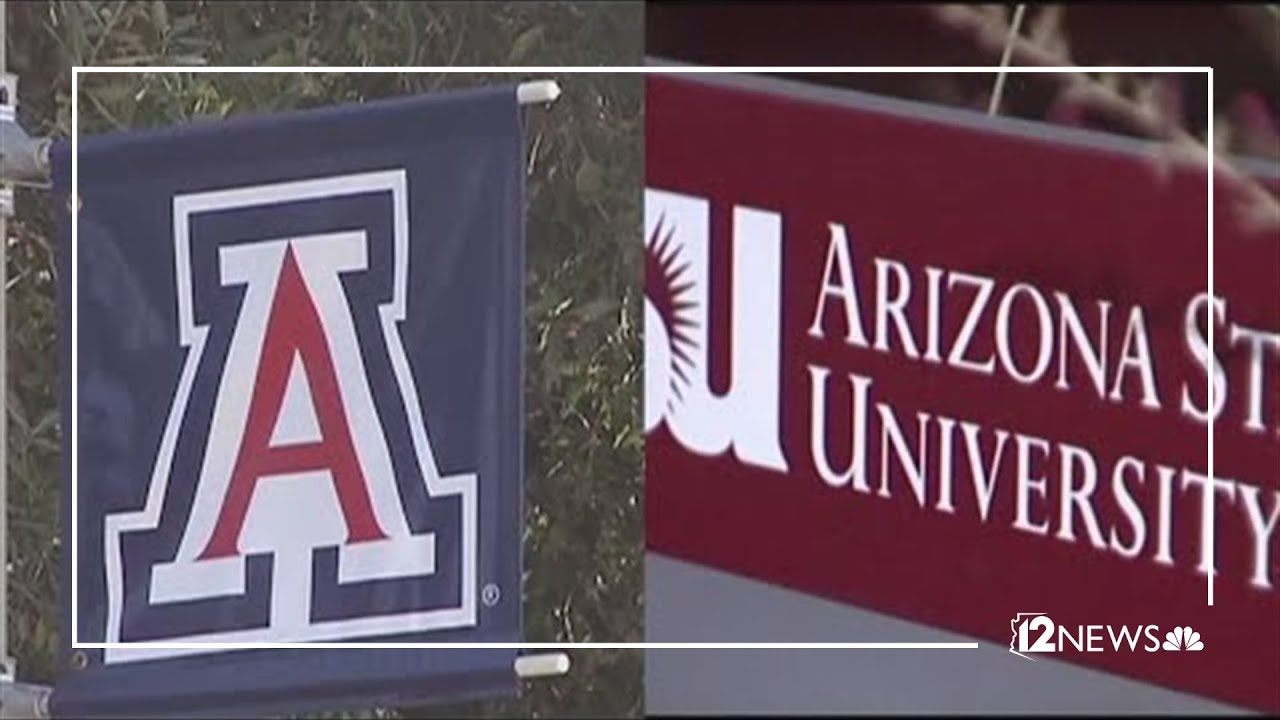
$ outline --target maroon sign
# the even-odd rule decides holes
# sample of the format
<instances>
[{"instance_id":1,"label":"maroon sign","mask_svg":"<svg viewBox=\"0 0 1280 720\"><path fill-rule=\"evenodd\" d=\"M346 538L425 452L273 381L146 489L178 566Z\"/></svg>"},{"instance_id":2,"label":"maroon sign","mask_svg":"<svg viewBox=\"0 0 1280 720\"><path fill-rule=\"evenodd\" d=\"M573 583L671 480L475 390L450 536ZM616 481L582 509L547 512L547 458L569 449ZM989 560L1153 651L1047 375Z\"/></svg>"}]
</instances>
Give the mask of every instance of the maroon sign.
<instances>
[{"instance_id":1,"label":"maroon sign","mask_svg":"<svg viewBox=\"0 0 1280 720\"><path fill-rule=\"evenodd\" d=\"M1216 181L1214 296L1207 293L1207 182L1205 165L1157 156L1137 143L1028 123L974 121L969 113L905 110L906 104L820 100L663 76L647 79L646 304L647 535L651 550L998 643L1032 659L1045 654L1242 706L1280 712L1280 233L1265 215L1244 217L1235 184ZM1213 478L1209 477L1208 428L1214 420ZM1213 607L1207 605L1207 572L1215 572Z\"/></svg>"}]
</instances>

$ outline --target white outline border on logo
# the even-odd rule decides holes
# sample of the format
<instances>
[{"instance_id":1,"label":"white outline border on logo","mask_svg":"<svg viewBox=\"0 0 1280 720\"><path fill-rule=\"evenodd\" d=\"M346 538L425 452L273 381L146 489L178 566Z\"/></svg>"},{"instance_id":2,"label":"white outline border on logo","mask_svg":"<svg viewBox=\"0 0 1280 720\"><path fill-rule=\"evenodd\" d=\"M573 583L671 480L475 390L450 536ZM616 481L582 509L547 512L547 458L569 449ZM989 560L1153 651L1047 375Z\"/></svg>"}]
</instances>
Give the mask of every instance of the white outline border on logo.
<instances>
[{"instance_id":1,"label":"white outline border on logo","mask_svg":"<svg viewBox=\"0 0 1280 720\"><path fill-rule=\"evenodd\" d=\"M977 649L978 642L934 643L660 643L602 642L568 643L233 643L130 642L100 643L78 642L78 548L77 440L78 418L77 389L78 366L76 309L78 302L77 270L78 194L78 86L80 74L223 73L510 73L528 76L585 73L660 74L876 73L973 73L994 74L1004 72L1065 74L1087 72L1112 73L1205 73L1207 78L1207 179L1208 210L1207 293L1214 296L1213 225L1214 185L1213 67L1203 66L1054 66L1050 67L902 66L870 67L860 66L749 66L729 67L660 65L607 67L575 66L485 67L481 66L428 67L276 66L153 66L73 66L71 88L71 299L71 427L68 435L71 448L71 645L73 649L143 648L158 649L313 649L506 648L528 650L586 648L599 649ZM1201 544L1212 563L1215 556L1215 492L1204 492L1202 504ZM1214 479L1214 422L1207 423L1207 477ZM1207 605L1213 607L1215 570L1207 573ZM1206 374L1207 399L1211 408L1214 397L1211 374ZM1214 354L1213 332L1206 337L1210 357Z\"/></svg>"},{"instance_id":2,"label":"white outline border on logo","mask_svg":"<svg viewBox=\"0 0 1280 720\"><path fill-rule=\"evenodd\" d=\"M477 478L471 474L442 477L435 461L414 381L396 324L406 317L409 255L408 179L403 168L259 185L173 196L173 238L180 347L189 349L154 465L145 505L142 511L107 515L104 524L104 550L108 591L105 662L137 661L186 654L179 648L152 649L119 642L123 601L121 537L124 533L156 529L161 521L163 503L172 471L172 458L209 328L195 323L192 294L190 219L195 214L304 200L370 193L390 193L392 200L394 260L392 301L379 307L381 329L406 412L416 460L430 497L461 496L461 594L459 606L322 623L321 637L333 640L470 627L476 624L477 531L478 527ZM268 632L271 628L215 633L217 637L253 636ZM187 642L208 646L199 636L189 636ZM122 654L112 645L124 645L129 650Z\"/></svg>"}]
</instances>

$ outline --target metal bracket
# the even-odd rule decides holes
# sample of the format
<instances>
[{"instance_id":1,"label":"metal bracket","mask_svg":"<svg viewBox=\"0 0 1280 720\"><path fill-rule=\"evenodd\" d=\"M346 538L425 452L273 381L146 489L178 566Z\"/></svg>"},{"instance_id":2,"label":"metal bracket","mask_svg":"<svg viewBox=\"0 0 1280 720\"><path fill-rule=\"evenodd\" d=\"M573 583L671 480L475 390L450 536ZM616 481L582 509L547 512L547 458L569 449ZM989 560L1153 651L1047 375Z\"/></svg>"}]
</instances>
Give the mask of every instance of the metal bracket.
<instances>
[{"instance_id":1,"label":"metal bracket","mask_svg":"<svg viewBox=\"0 0 1280 720\"><path fill-rule=\"evenodd\" d=\"M16 93L17 77L11 74L0 72L0 218L13 217L14 211L13 189L7 185L7 158L9 154L10 134L9 125L16 127ZM5 660L0 657L0 663Z\"/></svg>"},{"instance_id":2,"label":"metal bracket","mask_svg":"<svg viewBox=\"0 0 1280 720\"><path fill-rule=\"evenodd\" d=\"M45 720L50 718L50 698L53 691L48 687L15 682L8 680L0 680L0 719L7 720L20 718L24 719Z\"/></svg>"},{"instance_id":3,"label":"metal bracket","mask_svg":"<svg viewBox=\"0 0 1280 720\"><path fill-rule=\"evenodd\" d=\"M13 73L0 74L0 183L10 183L18 185L47 186L49 170L49 149L51 142L48 138L32 138L17 122L16 115L18 78ZM12 199L10 195L6 203L0 198L8 215L12 214Z\"/></svg>"}]
</instances>

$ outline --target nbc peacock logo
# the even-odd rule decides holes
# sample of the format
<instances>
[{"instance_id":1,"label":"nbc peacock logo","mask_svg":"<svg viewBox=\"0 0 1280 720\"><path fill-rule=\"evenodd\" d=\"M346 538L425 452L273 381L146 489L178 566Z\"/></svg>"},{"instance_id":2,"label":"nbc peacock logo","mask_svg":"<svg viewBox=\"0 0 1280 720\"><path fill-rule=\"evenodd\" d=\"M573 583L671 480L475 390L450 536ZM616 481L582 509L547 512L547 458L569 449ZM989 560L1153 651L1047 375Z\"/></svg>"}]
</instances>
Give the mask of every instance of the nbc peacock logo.
<instances>
[{"instance_id":1,"label":"nbc peacock logo","mask_svg":"<svg viewBox=\"0 0 1280 720\"><path fill-rule=\"evenodd\" d=\"M1191 626L1185 627L1177 627L1166 633L1162 649L1168 651L1199 651L1205 649L1199 632L1193 630Z\"/></svg>"}]
</instances>

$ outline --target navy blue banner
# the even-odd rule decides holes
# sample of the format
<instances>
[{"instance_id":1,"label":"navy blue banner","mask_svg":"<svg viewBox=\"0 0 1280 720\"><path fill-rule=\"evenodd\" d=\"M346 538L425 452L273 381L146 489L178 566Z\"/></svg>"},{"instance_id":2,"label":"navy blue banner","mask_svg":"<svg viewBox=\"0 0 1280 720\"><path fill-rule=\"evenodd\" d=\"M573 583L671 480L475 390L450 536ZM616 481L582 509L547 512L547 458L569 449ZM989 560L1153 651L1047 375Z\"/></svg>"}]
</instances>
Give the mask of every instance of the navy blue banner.
<instances>
[{"instance_id":1,"label":"navy blue banner","mask_svg":"<svg viewBox=\"0 0 1280 720\"><path fill-rule=\"evenodd\" d=\"M65 465L63 547L77 551L73 593L70 552L64 553L64 667L52 699L56 715L220 716L458 699L515 690L514 649L251 648L253 643L519 642L521 638L523 238L523 140L515 87L509 86L79 139L75 315L72 319L72 238L63 199L60 248L61 375ZM71 193L71 152L65 142L53 151L57 197ZM73 624L80 643L183 643L198 647L72 649ZM75 537L71 512L73 462L76 472Z\"/></svg>"}]
</instances>

